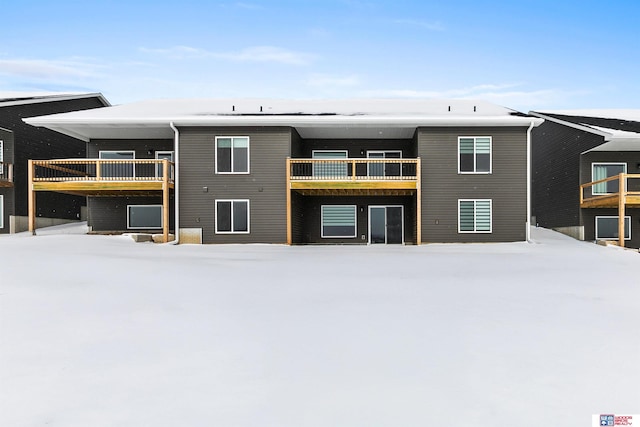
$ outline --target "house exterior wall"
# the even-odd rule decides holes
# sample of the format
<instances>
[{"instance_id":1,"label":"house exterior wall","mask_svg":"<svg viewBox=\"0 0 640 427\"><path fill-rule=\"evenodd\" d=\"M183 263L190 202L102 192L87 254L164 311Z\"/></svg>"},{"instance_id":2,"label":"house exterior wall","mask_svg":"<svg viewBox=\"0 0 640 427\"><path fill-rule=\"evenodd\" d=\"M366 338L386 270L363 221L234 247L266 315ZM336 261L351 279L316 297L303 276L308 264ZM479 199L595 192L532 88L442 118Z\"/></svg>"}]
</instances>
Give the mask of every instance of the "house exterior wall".
<instances>
[{"instance_id":1,"label":"house exterior wall","mask_svg":"<svg viewBox=\"0 0 640 427\"><path fill-rule=\"evenodd\" d=\"M15 193L15 187L0 187L0 195L2 200L0 202L0 213L1 217L0 224L0 234L9 233L9 216L14 215ZM14 163L14 139L13 132L0 128L0 141L2 141L2 148L3 154L2 158L4 163Z\"/></svg>"},{"instance_id":2,"label":"house exterior wall","mask_svg":"<svg viewBox=\"0 0 640 427\"><path fill-rule=\"evenodd\" d=\"M416 154L415 143L411 140L401 139L397 140L379 139L375 140L359 139L336 139L332 140L320 139L305 139L300 143L301 147L298 153L300 158L311 158L314 150L347 150L349 158L367 158L367 151L402 151L402 158L415 158Z\"/></svg>"},{"instance_id":3,"label":"house exterior wall","mask_svg":"<svg viewBox=\"0 0 640 427\"><path fill-rule=\"evenodd\" d=\"M422 189L422 242L497 242L520 241L526 240L527 204L527 178L526 174L527 152L527 127L468 127L466 128L419 128L417 135L418 155L421 159ZM492 172L488 174L458 174L458 138L462 136L492 136ZM458 233L458 199L492 199L492 233Z\"/></svg>"},{"instance_id":4,"label":"house exterior wall","mask_svg":"<svg viewBox=\"0 0 640 427\"><path fill-rule=\"evenodd\" d=\"M0 107L0 127L6 128L13 131L15 140L14 165L15 205L15 215L26 216L28 212L27 190L28 182L28 174L27 165L29 159L49 159L82 158L86 155L84 142L45 128L34 127L23 122L23 118L103 107L104 105L98 97L72 99L48 102L39 102L27 104ZM63 194L43 192L37 195L36 216L45 217L71 219L78 219L80 215L80 206L85 205L85 198Z\"/></svg>"},{"instance_id":5,"label":"house exterior wall","mask_svg":"<svg viewBox=\"0 0 640 427\"><path fill-rule=\"evenodd\" d=\"M88 215L88 224L94 232L114 232L127 230L127 205L153 205L162 204L162 195L155 197L87 197ZM155 151L173 151L173 140L157 139L159 140L93 140L86 144L87 158L97 159L101 150L109 151L126 150L134 150L136 159L155 159ZM173 228L173 208L170 215L171 221L169 228ZM134 230L138 232L159 232L155 230ZM173 197L171 197L171 206L173 206Z\"/></svg>"},{"instance_id":6,"label":"house exterior wall","mask_svg":"<svg viewBox=\"0 0 640 427\"><path fill-rule=\"evenodd\" d=\"M532 214L535 218L535 223L542 227L550 228L561 227L570 227L582 225L580 219L579 186L581 182L580 171L580 157L582 153L604 143L604 138L600 136L573 128L547 120L532 130Z\"/></svg>"},{"instance_id":7,"label":"house exterior wall","mask_svg":"<svg viewBox=\"0 0 640 427\"><path fill-rule=\"evenodd\" d=\"M179 178L180 210L180 228L202 228L203 243L286 243L286 158L290 156L292 135L293 130L288 127L242 127L238 128L224 127L180 127L180 174ZM249 136L249 174L215 174L215 136ZM250 218L250 232L246 234L215 234L215 200L231 200L249 200Z\"/></svg>"}]
</instances>

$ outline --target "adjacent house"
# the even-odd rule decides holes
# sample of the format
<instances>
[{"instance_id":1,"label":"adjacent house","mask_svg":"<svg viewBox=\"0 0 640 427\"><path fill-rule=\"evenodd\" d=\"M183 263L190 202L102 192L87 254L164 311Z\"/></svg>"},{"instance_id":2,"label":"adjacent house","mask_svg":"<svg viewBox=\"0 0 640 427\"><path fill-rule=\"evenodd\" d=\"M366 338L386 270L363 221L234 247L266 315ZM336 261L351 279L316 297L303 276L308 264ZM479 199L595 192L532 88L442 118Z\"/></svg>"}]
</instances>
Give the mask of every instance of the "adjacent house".
<instances>
[{"instance_id":1,"label":"adjacent house","mask_svg":"<svg viewBox=\"0 0 640 427\"><path fill-rule=\"evenodd\" d=\"M640 110L567 110L563 111L534 111L529 114L545 119L544 123L533 131L532 159L533 163L532 187L533 215L537 224L564 232L577 238L591 241L598 240L616 241L621 246L640 248Z\"/></svg>"},{"instance_id":2,"label":"adjacent house","mask_svg":"<svg viewBox=\"0 0 640 427\"><path fill-rule=\"evenodd\" d=\"M22 216L26 219L28 214L27 191L28 172L27 167L28 159L40 159L86 157L85 143L72 136L61 134L45 128L36 128L24 123L23 119L35 116L103 107L110 105L100 93L73 94L59 93L14 92L0 92L0 233L21 231L16 218ZM65 219L79 219L81 206L85 205L84 198L49 193L43 194L39 200L38 209L34 213L38 218Z\"/></svg>"},{"instance_id":3,"label":"adjacent house","mask_svg":"<svg viewBox=\"0 0 640 427\"><path fill-rule=\"evenodd\" d=\"M529 148L531 131L544 120L485 102L463 100L372 99L309 100L221 99L213 100L153 100L93 110L25 119L27 123L85 140L87 159L33 161L30 191L33 212L37 212L36 193L57 192L88 196L88 224L94 232L128 232L162 233L165 242L175 233L180 242L226 243L351 244L418 244L428 242L492 242L523 241L528 238L529 208Z\"/></svg>"}]
</instances>

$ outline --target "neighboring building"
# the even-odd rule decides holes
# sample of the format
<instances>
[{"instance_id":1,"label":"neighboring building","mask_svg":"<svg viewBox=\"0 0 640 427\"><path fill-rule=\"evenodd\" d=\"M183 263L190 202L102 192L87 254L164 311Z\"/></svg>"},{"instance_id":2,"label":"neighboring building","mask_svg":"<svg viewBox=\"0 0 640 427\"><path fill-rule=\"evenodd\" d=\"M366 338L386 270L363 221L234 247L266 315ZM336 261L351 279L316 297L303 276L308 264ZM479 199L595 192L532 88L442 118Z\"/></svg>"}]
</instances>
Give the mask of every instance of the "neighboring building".
<instances>
[{"instance_id":1,"label":"neighboring building","mask_svg":"<svg viewBox=\"0 0 640 427\"><path fill-rule=\"evenodd\" d=\"M532 186L533 215L537 224L547 228L553 228L580 239L589 240L614 240L623 245L636 248L640 247L640 192L640 130L640 110L575 110L571 111L536 111L529 114L545 119L544 123L533 131L532 163L533 167Z\"/></svg>"},{"instance_id":2,"label":"neighboring building","mask_svg":"<svg viewBox=\"0 0 640 427\"><path fill-rule=\"evenodd\" d=\"M25 122L86 140L88 160L83 163L34 162L33 192L67 192L88 195L89 224L94 232L162 231L166 239L178 223L180 242L237 243L341 244L451 242L490 242L525 241L528 236L528 143L531 129L543 120L488 103L465 100L438 101L386 99L293 101L277 100L218 100L155 100L95 110L27 119Z\"/></svg>"},{"instance_id":3,"label":"neighboring building","mask_svg":"<svg viewBox=\"0 0 640 427\"><path fill-rule=\"evenodd\" d=\"M27 190L28 174L27 165L29 159L40 159L86 157L85 144L78 139L46 129L38 128L25 124L22 119L41 115L97 108L110 105L105 98L97 93L79 94L17 92L0 92L0 233L10 233L10 216L28 216ZM56 194L43 194L39 199L36 215L40 217L60 219L80 219L80 206L85 205L84 198Z\"/></svg>"}]
</instances>

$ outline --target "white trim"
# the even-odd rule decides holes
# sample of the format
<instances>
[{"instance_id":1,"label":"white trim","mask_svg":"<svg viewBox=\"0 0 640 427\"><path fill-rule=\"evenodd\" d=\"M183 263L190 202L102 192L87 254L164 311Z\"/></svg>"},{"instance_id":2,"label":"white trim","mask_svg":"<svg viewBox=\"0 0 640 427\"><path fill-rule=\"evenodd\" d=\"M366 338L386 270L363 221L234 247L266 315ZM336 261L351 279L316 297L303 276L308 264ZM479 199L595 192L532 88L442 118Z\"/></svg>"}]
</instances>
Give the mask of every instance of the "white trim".
<instances>
[{"instance_id":1,"label":"white trim","mask_svg":"<svg viewBox=\"0 0 640 427\"><path fill-rule=\"evenodd\" d=\"M531 230L532 208L532 188L531 184L532 168L532 160L531 151L532 153L531 136L532 130L534 126L534 122L532 121L527 131L527 217L525 223L525 234L527 242L531 242Z\"/></svg>"},{"instance_id":2,"label":"white trim","mask_svg":"<svg viewBox=\"0 0 640 427\"><path fill-rule=\"evenodd\" d=\"M622 173L627 173L627 163L625 162L592 162L591 165L591 182L595 181L594 176L594 166L597 165L623 165L624 167L624 172ZM613 193L605 192L603 193L594 191L595 187L599 184L597 184L592 187L592 195L604 195L611 194Z\"/></svg>"},{"instance_id":3,"label":"white trim","mask_svg":"<svg viewBox=\"0 0 640 427\"><path fill-rule=\"evenodd\" d=\"M457 211L458 221L458 233L461 234L471 233L472 234L491 234L493 230L493 212L492 199L458 199L458 207ZM461 226L460 203L467 201L474 201L474 231L462 231ZM477 205L477 201L489 201L489 211L490 215L489 220L489 231L476 231Z\"/></svg>"},{"instance_id":4,"label":"white trim","mask_svg":"<svg viewBox=\"0 0 640 427\"><path fill-rule=\"evenodd\" d=\"M214 199L214 218L215 234L250 234L250 199ZM233 231L234 226L233 222L234 212L234 204L237 202L247 202L247 231ZM230 220L231 226L231 231L219 231L218 228L218 206L217 206L219 202L231 202L231 216Z\"/></svg>"},{"instance_id":5,"label":"white trim","mask_svg":"<svg viewBox=\"0 0 640 427\"><path fill-rule=\"evenodd\" d=\"M0 195L0 229L4 228L4 195Z\"/></svg>"},{"instance_id":6,"label":"white trim","mask_svg":"<svg viewBox=\"0 0 640 427\"><path fill-rule=\"evenodd\" d=\"M493 150L493 140L492 136L458 136L457 149L458 174L492 174ZM472 138L474 139L474 150L473 159L474 165L473 167L474 171L460 171L460 141L463 137L467 139ZM490 161L489 166L489 171L477 171L476 158L476 146L477 138L489 138L490 147L489 158Z\"/></svg>"},{"instance_id":7,"label":"white trim","mask_svg":"<svg viewBox=\"0 0 640 427\"><path fill-rule=\"evenodd\" d=\"M246 135L245 136L239 135L221 135L215 136L214 147L214 154L215 158L214 162L215 174L237 175L240 174L250 174L250 136ZM247 171L239 172L234 171L233 164L234 151L233 142L235 138L247 138ZM218 151L217 153L218 139L231 139L231 157L230 162L231 172L222 172L218 170Z\"/></svg>"},{"instance_id":8,"label":"white trim","mask_svg":"<svg viewBox=\"0 0 640 427\"><path fill-rule=\"evenodd\" d=\"M148 204L144 205L127 205L127 229L162 229L164 224L163 223L163 217L162 213L163 205L161 204ZM130 226L130 208L132 208L133 207L156 207L160 208L160 226L158 227L147 227L149 226L141 227L134 227Z\"/></svg>"},{"instance_id":9,"label":"white trim","mask_svg":"<svg viewBox=\"0 0 640 427\"><path fill-rule=\"evenodd\" d=\"M321 238L353 238L357 237L358 220L358 216L357 205L344 205L333 204L329 205L321 205L321 222L320 226L321 230ZM354 214L354 224L353 228L354 230L354 235L336 236L324 236L324 211L325 207L338 207L336 206L345 207L352 207Z\"/></svg>"},{"instance_id":10,"label":"white trim","mask_svg":"<svg viewBox=\"0 0 640 427\"><path fill-rule=\"evenodd\" d=\"M598 219L603 218L615 218L617 223L619 216L603 215L605 216L595 216L595 240L602 239L619 240L619 238L611 236L612 237L598 237ZM627 218L629 221L629 237L625 236L625 240L631 240L632 236L632 225L631 216L627 215L623 218L625 218L625 232L626 230L626 226Z\"/></svg>"},{"instance_id":11,"label":"white trim","mask_svg":"<svg viewBox=\"0 0 640 427\"><path fill-rule=\"evenodd\" d=\"M388 238L387 233L387 208L392 207L401 207L401 231L402 235L401 240L401 244L404 245L405 243L405 235L404 212L404 205L368 205L368 245L374 244L371 241L371 212L372 208L385 208L385 240L384 244L388 244L387 242Z\"/></svg>"}]
</instances>

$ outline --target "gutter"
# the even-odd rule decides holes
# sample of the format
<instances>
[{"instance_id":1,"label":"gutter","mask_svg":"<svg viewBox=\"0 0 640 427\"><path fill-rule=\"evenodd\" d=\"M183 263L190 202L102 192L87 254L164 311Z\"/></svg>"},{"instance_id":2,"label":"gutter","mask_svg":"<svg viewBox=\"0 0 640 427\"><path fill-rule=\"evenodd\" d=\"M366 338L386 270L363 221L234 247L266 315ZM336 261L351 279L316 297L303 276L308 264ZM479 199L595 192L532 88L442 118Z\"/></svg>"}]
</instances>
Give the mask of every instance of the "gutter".
<instances>
[{"instance_id":1,"label":"gutter","mask_svg":"<svg viewBox=\"0 0 640 427\"><path fill-rule=\"evenodd\" d=\"M534 126L535 126L535 122L531 121L530 125L527 130L527 209L526 232L526 241L531 243L531 216L532 212L531 199L531 190L532 192L531 180L531 133Z\"/></svg>"},{"instance_id":2,"label":"gutter","mask_svg":"<svg viewBox=\"0 0 640 427\"><path fill-rule=\"evenodd\" d=\"M179 243L179 138L180 140L179 130L175 127L173 122L168 123L170 127L174 132L174 205L175 209L174 218L174 240L168 243L175 245Z\"/></svg>"}]
</instances>

